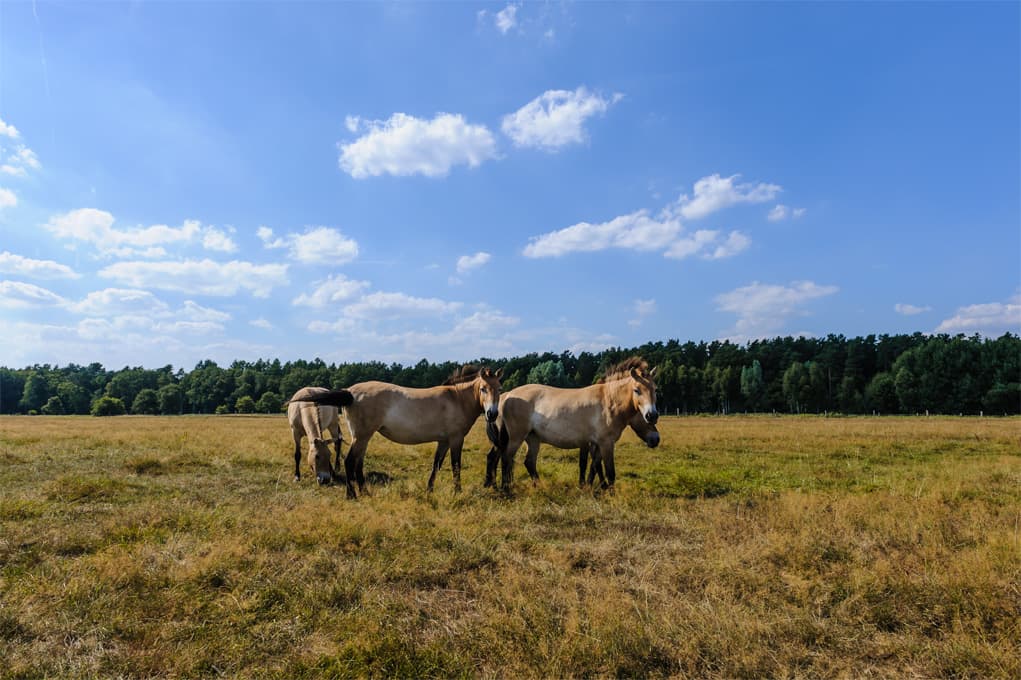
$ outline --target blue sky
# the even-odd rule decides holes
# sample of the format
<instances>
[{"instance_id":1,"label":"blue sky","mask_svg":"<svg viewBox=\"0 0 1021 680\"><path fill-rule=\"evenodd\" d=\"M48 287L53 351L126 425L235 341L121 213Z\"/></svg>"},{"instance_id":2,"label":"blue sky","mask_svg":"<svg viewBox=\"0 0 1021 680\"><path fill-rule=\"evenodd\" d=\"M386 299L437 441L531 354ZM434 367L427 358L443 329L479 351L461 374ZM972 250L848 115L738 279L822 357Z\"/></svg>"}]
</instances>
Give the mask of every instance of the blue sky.
<instances>
[{"instance_id":1,"label":"blue sky","mask_svg":"<svg viewBox=\"0 0 1021 680\"><path fill-rule=\"evenodd\" d=\"M192 366L201 359L454 360L635 345L650 340L750 339L783 335L1021 331L1021 52L1018 3L697 3L611 4L49 3L0 3L0 366L99 361L108 366Z\"/></svg>"}]
</instances>

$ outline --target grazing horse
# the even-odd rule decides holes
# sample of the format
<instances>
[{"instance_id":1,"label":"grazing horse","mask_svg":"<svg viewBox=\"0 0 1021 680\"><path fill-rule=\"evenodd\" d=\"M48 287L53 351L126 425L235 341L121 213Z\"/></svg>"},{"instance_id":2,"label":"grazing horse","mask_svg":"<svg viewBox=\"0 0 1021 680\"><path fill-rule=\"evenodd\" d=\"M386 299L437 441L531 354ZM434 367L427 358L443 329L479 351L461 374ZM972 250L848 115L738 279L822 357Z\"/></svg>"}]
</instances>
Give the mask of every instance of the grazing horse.
<instances>
[{"instance_id":1,"label":"grazing horse","mask_svg":"<svg viewBox=\"0 0 1021 680\"><path fill-rule=\"evenodd\" d=\"M579 450L579 486L592 485L595 476L598 475L602 489L608 488L605 477L600 453L595 441L581 446ZM656 448L660 442L660 436L656 426L648 422L642 414L637 411L627 424L643 442L650 448ZM590 452L592 456L592 464L586 480L586 469Z\"/></svg>"},{"instance_id":2,"label":"grazing horse","mask_svg":"<svg viewBox=\"0 0 1021 680\"><path fill-rule=\"evenodd\" d=\"M306 400L311 396L331 393L327 389L319 387L306 387L297 391L288 402L287 414L294 441L295 481L300 481L301 442L302 436L307 437L309 446L308 460L320 485L329 484L335 476L339 477L342 438L339 422L339 406L310 403ZM331 466L328 444L332 441L336 452L336 466ZM331 439L323 438L326 431L332 435ZM338 401L343 402L343 398L338 397Z\"/></svg>"},{"instance_id":3,"label":"grazing horse","mask_svg":"<svg viewBox=\"0 0 1021 680\"><path fill-rule=\"evenodd\" d=\"M585 388L567 389L531 384L512 389L501 397L498 421L487 427L487 433L494 446L487 457L486 486L494 484L497 459L502 459L502 485L509 489L513 474L513 458L523 442L528 444L525 465L534 483L538 480L536 464L540 443L547 443L560 448L578 448L594 445L604 466L609 487L615 482L614 445L631 419L637 414L653 426L659 418L656 406L655 369L649 370L647 362L637 357L632 357L608 369L603 381Z\"/></svg>"},{"instance_id":4,"label":"grazing horse","mask_svg":"<svg viewBox=\"0 0 1021 680\"><path fill-rule=\"evenodd\" d=\"M428 488L432 492L436 475L450 449L455 491L460 491L461 456L464 439L480 414L485 413L487 421L492 422L498 415L502 369L494 372L487 368L465 366L454 373L443 385L421 389L404 387L384 382L372 381L351 385L347 391L353 396L353 403L343 409L352 440L345 462L348 498L356 498L354 482L358 482L358 493L363 492L365 483L363 467L365 454L370 438L377 432L396 443L408 445L437 442ZM334 403L331 394L311 395L308 400L321 403Z\"/></svg>"}]
</instances>

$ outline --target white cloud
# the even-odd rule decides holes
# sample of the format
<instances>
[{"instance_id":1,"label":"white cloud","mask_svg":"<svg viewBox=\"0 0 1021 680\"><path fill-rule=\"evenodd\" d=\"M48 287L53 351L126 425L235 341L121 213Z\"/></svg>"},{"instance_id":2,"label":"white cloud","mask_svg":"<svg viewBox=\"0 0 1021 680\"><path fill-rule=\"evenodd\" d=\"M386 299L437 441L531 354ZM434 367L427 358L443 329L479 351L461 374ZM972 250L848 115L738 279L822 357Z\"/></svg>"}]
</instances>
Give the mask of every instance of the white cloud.
<instances>
[{"instance_id":1,"label":"white cloud","mask_svg":"<svg viewBox=\"0 0 1021 680\"><path fill-rule=\"evenodd\" d=\"M223 323L231 319L231 314L222 311L202 306L190 300L186 300L181 308L176 314L188 322L197 323Z\"/></svg>"},{"instance_id":2,"label":"white cloud","mask_svg":"<svg viewBox=\"0 0 1021 680\"><path fill-rule=\"evenodd\" d=\"M931 310L931 306L917 306L909 304L899 303L894 306L895 311L900 314L907 315L917 315Z\"/></svg>"},{"instance_id":3,"label":"white cloud","mask_svg":"<svg viewBox=\"0 0 1021 680\"><path fill-rule=\"evenodd\" d=\"M150 292L144 290L112 288L108 288L103 290L91 292L82 300L68 306L71 311L81 314L91 316L140 315L167 313L168 309L167 305Z\"/></svg>"},{"instance_id":4,"label":"white cloud","mask_svg":"<svg viewBox=\"0 0 1021 680\"><path fill-rule=\"evenodd\" d=\"M754 282L749 285L719 295L714 298L719 310L735 313L738 317L735 327L728 336L733 340L739 342L764 337L782 331L789 317L803 314L802 307L810 301L836 293L839 289L835 286L820 285L810 281L795 281L787 286Z\"/></svg>"},{"instance_id":5,"label":"white cloud","mask_svg":"<svg viewBox=\"0 0 1021 680\"><path fill-rule=\"evenodd\" d=\"M341 302L352 299L361 293L369 284L368 282L349 279L342 275L328 277L326 281L321 283L310 293L302 293L291 302L295 305L322 308L332 303Z\"/></svg>"},{"instance_id":6,"label":"white cloud","mask_svg":"<svg viewBox=\"0 0 1021 680\"><path fill-rule=\"evenodd\" d=\"M514 113L504 116L501 127L502 131L513 140L516 146L537 148L547 151L555 151L568 144L584 142L587 137L584 124L589 117L606 112L610 105L620 100L621 94L608 100L597 94L591 93L583 86L574 91L560 90L550 90L537 97Z\"/></svg>"},{"instance_id":7,"label":"white cloud","mask_svg":"<svg viewBox=\"0 0 1021 680\"><path fill-rule=\"evenodd\" d=\"M560 230L533 237L523 252L525 256L533 258L548 257L559 257L572 252L592 252L612 248L620 248L646 251L664 248L674 241L682 229L680 222L674 218L661 220L650 217L648 210L640 210L630 214L621 216L607 222L595 224L582 222Z\"/></svg>"},{"instance_id":8,"label":"white cloud","mask_svg":"<svg viewBox=\"0 0 1021 680\"><path fill-rule=\"evenodd\" d=\"M181 245L200 243L206 249L224 252L233 252L238 248L226 232L210 226L205 227L197 220L186 220L178 228L159 224L146 227L119 229L114 227L115 217L107 211L90 208L84 208L53 216L43 227L59 238L92 245L101 255L109 257L136 257L157 258L166 256L167 252L164 246Z\"/></svg>"},{"instance_id":9,"label":"white cloud","mask_svg":"<svg viewBox=\"0 0 1021 680\"><path fill-rule=\"evenodd\" d=\"M168 261L129 261L112 264L99 271L100 276L141 288L153 288L183 292L189 294L216 296L232 296L242 289L250 291L255 297L267 297L273 288L287 284L287 264L257 265L249 262L235 261L220 263L208 259L198 260Z\"/></svg>"},{"instance_id":10,"label":"white cloud","mask_svg":"<svg viewBox=\"0 0 1021 680\"><path fill-rule=\"evenodd\" d=\"M356 116L348 115L345 118L345 126L348 131L352 133L356 133L360 127L361 121L360 117Z\"/></svg>"},{"instance_id":11,"label":"white cloud","mask_svg":"<svg viewBox=\"0 0 1021 680\"><path fill-rule=\"evenodd\" d=\"M505 34L517 25L516 13L520 6L509 3L505 8L495 14L494 18L494 22L499 31L503 34Z\"/></svg>"},{"instance_id":12,"label":"white cloud","mask_svg":"<svg viewBox=\"0 0 1021 680\"><path fill-rule=\"evenodd\" d=\"M521 320L517 317L506 315L496 310L482 310L458 321L452 332L459 337L468 334L475 336L481 336L494 333L502 333L517 326Z\"/></svg>"},{"instance_id":13,"label":"white cloud","mask_svg":"<svg viewBox=\"0 0 1021 680\"><path fill-rule=\"evenodd\" d=\"M463 274L469 271L480 267L488 263L491 258L491 254L481 251L471 255L464 255L458 258L456 266L458 274Z\"/></svg>"},{"instance_id":14,"label":"white cloud","mask_svg":"<svg viewBox=\"0 0 1021 680\"><path fill-rule=\"evenodd\" d=\"M13 139L18 139L20 135L18 130L12 125L6 123L0 118L0 136L4 136Z\"/></svg>"},{"instance_id":15,"label":"white cloud","mask_svg":"<svg viewBox=\"0 0 1021 680\"><path fill-rule=\"evenodd\" d=\"M806 208L794 208L793 210L787 206L782 204L777 204L767 215L767 219L772 222L782 221L789 218L800 219L806 212Z\"/></svg>"},{"instance_id":16,"label":"white cloud","mask_svg":"<svg viewBox=\"0 0 1021 680\"><path fill-rule=\"evenodd\" d=\"M435 298L424 298L409 296L403 293L376 292L365 296L359 301L347 306L344 310L345 317L361 319L384 319L399 318L415 315L433 316L451 314L455 312L463 305L459 302L449 302Z\"/></svg>"},{"instance_id":17,"label":"white cloud","mask_svg":"<svg viewBox=\"0 0 1021 680\"><path fill-rule=\"evenodd\" d=\"M325 334L349 334L356 328L356 322L352 319L346 318L342 318L335 321L328 322L321 320L313 320L308 324L307 329L311 332Z\"/></svg>"},{"instance_id":18,"label":"white cloud","mask_svg":"<svg viewBox=\"0 0 1021 680\"><path fill-rule=\"evenodd\" d=\"M982 333L986 335L997 335L1007 332L1017 334L1021 333L1021 293L1004 303L988 303L971 305L959 308L953 316L941 322L936 329L936 333Z\"/></svg>"},{"instance_id":19,"label":"white cloud","mask_svg":"<svg viewBox=\"0 0 1021 680\"><path fill-rule=\"evenodd\" d=\"M0 282L0 308L15 309L24 309L42 307L62 306L67 304L67 300L59 295L47 289L32 284L16 281L5 280Z\"/></svg>"},{"instance_id":20,"label":"white cloud","mask_svg":"<svg viewBox=\"0 0 1021 680\"><path fill-rule=\"evenodd\" d=\"M356 241L345 236L338 229L321 226L308 228L304 233L290 233L283 237L275 237L273 230L268 227L262 226L257 229L257 234L266 249L288 248L290 258L306 264L323 264L338 265L347 263L355 259L360 251Z\"/></svg>"},{"instance_id":21,"label":"white cloud","mask_svg":"<svg viewBox=\"0 0 1021 680\"><path fill-rule=\"evenodd\" d=\"M0 209L8 207L13 207L17 205L17 196L11 190L1 187L0 188Z\"/></svg>"},{"instance_id":22,"label":"white cloud","mask_svg":"<svg viewBox=\"0 0 1021 680\"><path fill-rule=\"evenodd\" d=\"M210 227L205 230L202 243L205 249L228 253L234 252L238 250L238 246L226 232L212 227ZM231 233L235 230L230 229Z\"/></svg>"},{"instance_id":23,"label":"white cloud","mask_svg":"<svg viewBox=\"0 0 1021 680\"><path fill-rule=\"evenodd\" d=\"M750 183L734 184L740 176L736 174L725 178L716 173L698 180L694 185L694 197L682 196L678 203L681 216L687 219L698 219L738 203L759 203L771 201L782 189L779 185L763 183L754 184Z\"/></svg>"},{"instance_id":24,"label":"white cloud","mask_svg":"<svg viewBox=\"0 0 1021 680\"><path fill-rule=\"evenodd\" d=\"M636 317L628 321L629 326L636 327L641 325L645 318L655 313L657 308L655 299L643 300L635 300L633 313Z\"/></svg>"},{"instance_id":25,"label":"white cloud","mask_svg":"<svg viewBox=\"0 0 1021 680\"><path fill-rule=\"evenodd\" d=\"M788 207L782 204L778 204L768 213L767 218L770 221L781 221L787 218L790 212Z\"/></svg>"},{"instance_id":26,"label":"white cloud","mask_svg":"<svg viewBox=\"0 0 1021 680\"><path fill-rule=\"evenodd\" d=\"M0 172L9 175L23 177L27 175L29 170L37 170L41 168L41 164L33 151L27 147L20 145L12 152L7 154L2 165L0 165Z\"/></svg>"},{"instance_id":27,"label":"white cloud","mask_svg":"<svg viewBox=\"0 0 1021 680\"><path fill-rule=\"evenodd\" d=\"M41 279L58 279L62 278L73 279L78 279L81 275L75 272L68 266L49 260L40 260L28 258L5 251L0 254L0 273L4 273Z\"/></svg>"},{"instance_id":28,"label":"white cloud","mask_svg":"<svg viewBox=\"0 0 1021 680\"><path fill-rule=\"evenodd\" d=\"M666 257L676 259L683 259L687 257L703 253L719 239L720 232L716 230L697 230L692 235L677 239L664 254Z\"/></svg>"},{"instance_id":29,"label":"white cloud","mask_svg":"<svg viewBox=\"0 0 1021 680\"><path fill-rule=\"evenodd\" d=\"M495 138L485 126L468 124L460 114L439 113L431 120L420 119L403 113L395 113L387 120L360 121L359 127L369 130L353 142L338 145L341 151L339 162L341 169L357 179L386 174L401 176L419 174L429 177L444 177L455 164L476 167L486 160L497 157Z\"/></svg>"},{"instance_id":30,"label":"white cloud","mask_svg":"<svg viewBox=\"0 0 1021 680\"><path fill-rule=\"evenodd\" d=\"M264 318L260 318L249 321L249 325L258 328L265 330L271 330L275 327L271 322Z\"/></svg>"},{"instance_id":31,"label":"white cloud","mask_svg":"<svg viewBox=\"0 0 1021 680\"><path fill-rule=\"evenodd\" d=\"M712 252L708 252L704 255L705 259L709 259L713 260L731 257L744 251L750 246L751 240L748 236L738 231L731 231L726 240L718 244Z\"/></svg>"},{"instance_id":32,"label":"white cloud","mask_svg":"<svg viewBox=\"0 0 1021 680\"><path fill-rule=\"evenodd\" d=\"M328 264L337 265L349 262L358 256L358 247L357 242L344 236L339 230L326 227L316 227L302 234L289 235L291 257L301 262L309 264Z\"/></svg>"}]
</instances>

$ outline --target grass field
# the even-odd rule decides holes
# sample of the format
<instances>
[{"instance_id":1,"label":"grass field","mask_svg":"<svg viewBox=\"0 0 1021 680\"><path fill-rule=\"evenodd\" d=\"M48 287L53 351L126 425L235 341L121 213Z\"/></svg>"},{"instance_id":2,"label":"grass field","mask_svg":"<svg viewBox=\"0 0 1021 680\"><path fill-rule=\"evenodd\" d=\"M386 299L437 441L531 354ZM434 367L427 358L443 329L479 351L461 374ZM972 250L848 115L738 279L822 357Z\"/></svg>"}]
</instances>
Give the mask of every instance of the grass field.
<instances>
[{"instance_id":1,"label":"grass field","mask_svg":"<svg viewBox=\"0 0 1021 680\"><path fill-rule=\"evenodd\" d=\"M617 491L612 496L577 489L577 453L543 447L538 464L543 480L533 489L518 458L516 491L509 497L481 488L487 445L479 422L465 447L464 493L453 495L448 463L432 496L425 491L433 447L399 447L377 436L370 445L365 468L374 484L370 496L347 502L342 487L318 488L310 477L293 483L290 434L283 417L0 417L0 677L476 677L679 676L716 677L1021 677L1021 419L761 417L661 418L662 447L649 451L628 431L617 448Z\"/></svg>"}]
</instances>

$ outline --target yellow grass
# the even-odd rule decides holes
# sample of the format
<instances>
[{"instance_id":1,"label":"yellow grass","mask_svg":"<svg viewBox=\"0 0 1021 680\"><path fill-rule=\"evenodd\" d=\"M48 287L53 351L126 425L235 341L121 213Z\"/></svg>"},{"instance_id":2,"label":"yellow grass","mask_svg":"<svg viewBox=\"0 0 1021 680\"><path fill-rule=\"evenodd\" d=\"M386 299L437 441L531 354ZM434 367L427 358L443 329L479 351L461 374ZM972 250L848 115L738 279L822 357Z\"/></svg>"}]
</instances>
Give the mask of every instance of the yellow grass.
<instances>
[{"instance_id":1,"label":"yellow grass","mask_svg":"<svg viewBox=\"0 0 1021 680\"><path fill-rule=\"evenodd\" d=\"M377 437L370 445L365 468L373 484L371 496L348 502L341 487L318 488L310 476L294 484L289 430L283 417L0 417L0 677L360 677L364 676L567 677L589 676L804 677L916 676L1021 677L1021 419L748 417L660 419L664 445L651 452L626 432L617 451L618 489L612 496L577 489L577 453L543 447L539 460L541 483L533 489L518 461L516 493L509 497L481 488L487 444L479 423L465 446L463 494L453 495L448 463L432 496L425 491L433 447L400 447Z\"/></svg>"}]
</instances>

